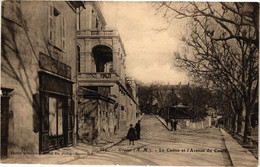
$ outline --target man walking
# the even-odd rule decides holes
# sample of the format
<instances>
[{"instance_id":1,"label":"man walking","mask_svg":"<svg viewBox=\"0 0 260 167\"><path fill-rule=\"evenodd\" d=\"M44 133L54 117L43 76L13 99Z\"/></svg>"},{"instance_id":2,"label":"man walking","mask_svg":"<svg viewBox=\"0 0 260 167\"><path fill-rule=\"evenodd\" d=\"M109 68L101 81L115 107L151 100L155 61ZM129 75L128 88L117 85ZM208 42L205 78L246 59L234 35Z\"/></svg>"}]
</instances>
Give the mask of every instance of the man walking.
<instances>
[{"instance_id":1,"label":"man walking","mask_svg":"<svg viewBox=\"0 0 260 167\"><path fill-rule=\"evenodd\" d=\"M132 145L130 144L134 145L134 140L136 140L136 132L135 127L134 129L132 124L130 124L130 128L127 134L126 138L129 139L129 145Z\"/></svg>"},{"instance_id":2,"label":"man walking","mask_svg":"<svg viewBox=\"0 0 260 167\"><path fill-rule=\"evenodd\" d=\"M174 122L174 131L176 131L177 127L177 123L178 123L176 119Z\"/></svg>"},{"instance_id":3,"label":"man walking","mask_svg":"<svg viewBox=\"0 0 260 167\"><path fill-rule=\"evenodd\" d=\"M168 128L169 119L167 117L165 120L167 126Z\"/></svg>"},{"instance_id":4,"label":"man walking","mask_svg":"<svg viewBox=\"0 0 260 167\"><path fill-rule=\"evenodd\" d=\"M172 119L170 121L171 127L171 131L173 131L174 125L174 123Z\"/></svg>"},{"instance_id":5,"label":"man walking","mask_svg":"<svg viewBox=\"0 0 260 167\"><path fill-rule=\"evenodd\" d=\"M139 119L135 126L135 129L137 134L137 138L135 139L140 140L140 129L141 131L140 125L140 121Z\"/></svg>"}]
</instances>

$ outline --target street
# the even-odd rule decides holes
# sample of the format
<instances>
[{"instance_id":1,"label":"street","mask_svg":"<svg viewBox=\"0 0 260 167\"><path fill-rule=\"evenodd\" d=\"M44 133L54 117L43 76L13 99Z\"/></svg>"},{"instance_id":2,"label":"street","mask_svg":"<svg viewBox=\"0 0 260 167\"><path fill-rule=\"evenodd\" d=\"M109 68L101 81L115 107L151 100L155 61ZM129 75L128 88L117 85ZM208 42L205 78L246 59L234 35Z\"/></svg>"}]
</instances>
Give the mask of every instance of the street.
<instances>
[{"instance_id":1,"label":"street","mask_svg":"<svg viewBox=\"0 0 260 167\"><path fill-rule=\"evenodd\" d=\"M141 122L141 140L136 141L134 146L130 146L128 140L125 140L117 145L95 154L70 161L64 162L64 164L77 164L100 165L147 165L176 166L230 166L232 165L225 147L222 134L217 128L210 128L203 130L193 130L183 129L176 131L178 132L168 131L157 118L151 115L145 115Z\"/></svg>"}]
</instances>

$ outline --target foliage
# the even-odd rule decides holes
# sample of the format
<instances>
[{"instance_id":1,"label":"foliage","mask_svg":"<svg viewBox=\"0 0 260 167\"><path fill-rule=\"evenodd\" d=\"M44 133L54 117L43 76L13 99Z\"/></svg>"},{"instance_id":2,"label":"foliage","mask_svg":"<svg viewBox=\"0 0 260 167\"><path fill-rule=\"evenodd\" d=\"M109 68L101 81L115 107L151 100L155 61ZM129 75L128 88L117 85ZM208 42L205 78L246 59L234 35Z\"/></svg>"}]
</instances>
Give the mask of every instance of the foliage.
<instances>
[{"instance_id":1,"label":"foliage","mask_svg":"<svg viewBox=\"0 0 260 167\"><path fill-rule=\"evenodd\" d=\"M187 47L180 52L176 52L174 55L177 61L176 65L181 68L188 70L190 74L197 82L207 86L211 89L220 92L228 102L227 106L231 107L234 113L242 114L241 111L242 106L246 110L245 119L245 124L244 141L246 141L251 129L250 122L252 110L258 101L258 79L259 31L259 3L253 3L234 2L230 3L222 2L218 3L212 2L197 2L181 3L177 5L170 2L160 2L157 7L157 11L164 11L164 15L170 19L174 18L181 19L189 19L189 25L191 29L189 33L183 36L182 40Z\"/></svg>"}]
</instances>

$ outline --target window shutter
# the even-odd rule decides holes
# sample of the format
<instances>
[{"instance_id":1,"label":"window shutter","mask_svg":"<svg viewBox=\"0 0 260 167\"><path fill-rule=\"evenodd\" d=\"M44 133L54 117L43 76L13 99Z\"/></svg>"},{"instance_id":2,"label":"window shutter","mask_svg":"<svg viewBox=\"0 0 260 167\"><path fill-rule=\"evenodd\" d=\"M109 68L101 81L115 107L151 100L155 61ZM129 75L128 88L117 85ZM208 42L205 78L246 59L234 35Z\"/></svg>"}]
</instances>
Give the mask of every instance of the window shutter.
<instances>
[{"instance_id":1,"label":"window shutter","mask_svg":"<svg viewBox=\"0 0 260 167\"><path fill-rule=\"evenodd\" d=\"M65 44L66 40L65 42L66 36L66 20L64 16L62 18L62 48L64 52L66 49L66 42Z\"/></svg>"},{"instance_id":2,"label":"window shutter","mask_svg":"<svg viewBox=\"0 0 260 167\"><path fill-rule=\"evenodd\" d=\"M49 38L49 42L52 44L54 44L55 34L54 29L55 31L55 27L54 23L55 25L54 18L54 11L52 2L49 2L49 10L48 15L49 13L49 17L48 22L49 20L48 26Z\"/></svg>"}]
</instances>

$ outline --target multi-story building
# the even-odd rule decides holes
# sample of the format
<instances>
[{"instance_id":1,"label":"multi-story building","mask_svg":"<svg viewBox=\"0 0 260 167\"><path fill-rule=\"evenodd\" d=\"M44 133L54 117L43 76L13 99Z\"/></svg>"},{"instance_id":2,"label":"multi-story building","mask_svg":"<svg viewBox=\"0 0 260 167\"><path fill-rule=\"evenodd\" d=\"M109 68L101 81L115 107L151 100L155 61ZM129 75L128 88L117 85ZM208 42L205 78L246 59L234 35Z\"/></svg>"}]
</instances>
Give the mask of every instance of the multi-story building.
<instances>
[{"instance_id":1,"label":"multi-story building","mask_svg":"<svg viewBox=\"0 0 260 167\"><path fill-rule=\"evenodd\" d=\"M11 155L14 153L27 153L31 154L40 153L61 147L71 145L73 140L74 105L76 94L76 86L77 62L76 27L76 14L77 8L84 5L81 1L75 1L71 2L67 1L22 1L10 0L2 2L2 25L1 82L1 156Z\"/></svg>"},{"instance_id":2,"label":"multi-story building","mask_svg":"<svg viewBox=\"0 0 260 167\"><path fill-rule=\"evenodd\" d=\"M78 36L78 82L80 95L79 114L83 117L79 117L79 135L80 139L90 141L112 135L120 128L124 127L136 119L136 112L138 108L138 105L136 97L136 86L130 82L126 81L126 68L125 64L126 54L123 44L117 30L106 30L106 22L103 16L98 2L90 2L85 5L86 9L80 10L78 17ZM96 92L95 100L93 100L94 92ZM85 107L87 105L90 107Z\"/></svg>"}]
</instances>

